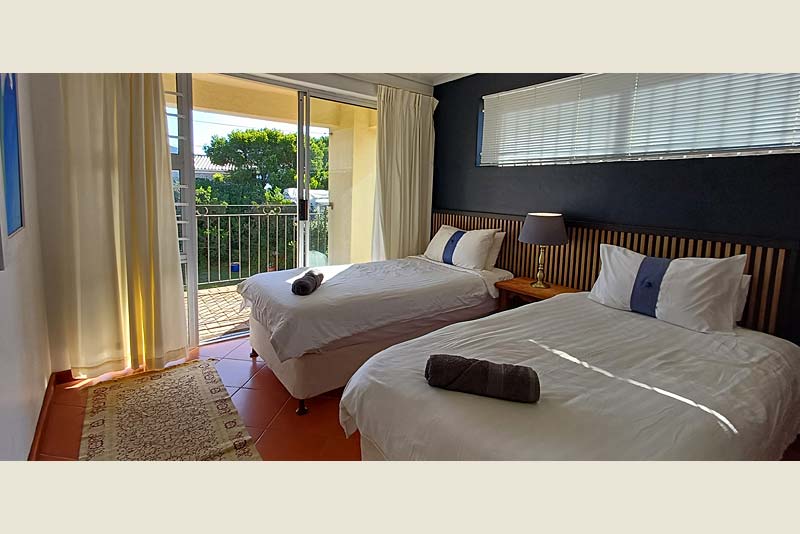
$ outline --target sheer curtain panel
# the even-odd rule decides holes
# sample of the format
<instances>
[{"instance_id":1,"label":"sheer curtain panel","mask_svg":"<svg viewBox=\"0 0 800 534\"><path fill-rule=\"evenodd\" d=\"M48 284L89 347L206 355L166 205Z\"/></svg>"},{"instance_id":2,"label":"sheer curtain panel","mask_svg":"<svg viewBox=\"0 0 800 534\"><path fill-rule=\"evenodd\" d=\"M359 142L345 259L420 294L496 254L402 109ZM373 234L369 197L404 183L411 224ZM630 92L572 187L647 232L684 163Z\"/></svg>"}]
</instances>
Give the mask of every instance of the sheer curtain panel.
<instances>
[{"instance_id":1,"label":"sheer curtain panel","mask_svg":"<svg viewBox=\"0 0 800 534\"><path fill-rule=\"evenodd\" d=\"M44 186L61 199L42 214L48 306L48 330L55 361L68 362L76 376L94 377L107 372L128 369L154 369L186 356L187 332L171 179L161 77L157 74L68 74L60 76L63 141L59 169L41 175Z\"/></svg>"},{"instance_id":2,"label":"sheer curtain panel","mask_svg":"<svg viewBox=\"0 0 800 534\"><path fill-rule=\"evenodd\" d=\"M378 99L377 175L375 226L373 234L373 260L393 259L422 253L429 241L431 216L434 140L433 113L438 101L431 97L391 87L378 86Z\"/></svg>"}]
</instances>

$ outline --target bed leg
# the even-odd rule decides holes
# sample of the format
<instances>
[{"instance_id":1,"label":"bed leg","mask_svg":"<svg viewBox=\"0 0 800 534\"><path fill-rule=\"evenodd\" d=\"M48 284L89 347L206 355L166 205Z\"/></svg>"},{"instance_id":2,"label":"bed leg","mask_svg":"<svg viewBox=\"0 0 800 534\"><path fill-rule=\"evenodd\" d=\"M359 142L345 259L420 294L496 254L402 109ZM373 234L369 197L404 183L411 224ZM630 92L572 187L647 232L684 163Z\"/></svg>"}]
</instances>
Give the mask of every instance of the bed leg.
<instances>
[{"instance_id":1,"label":"bed leg","mask_svg":"<svg viewBox=\"0 0 800 534\"><path fill-rule=\"evenodd\" d=\"M300 416L306 415L308 412L308 410L305 404L305 400L303 399L299 399L298 402L298 406L296 410L297 415Z\"/></svg>"},{"instance_id":2,"label":"bed leg","mask_svg":"<svg viewBox=\"0 0 800 534\"><path fill-rule=\"evenodd\" d=\"M256 357L257 359L259 355L255 349L251 347L251 350L250 357L255 359Z\"/></svg>"}]
</instances>

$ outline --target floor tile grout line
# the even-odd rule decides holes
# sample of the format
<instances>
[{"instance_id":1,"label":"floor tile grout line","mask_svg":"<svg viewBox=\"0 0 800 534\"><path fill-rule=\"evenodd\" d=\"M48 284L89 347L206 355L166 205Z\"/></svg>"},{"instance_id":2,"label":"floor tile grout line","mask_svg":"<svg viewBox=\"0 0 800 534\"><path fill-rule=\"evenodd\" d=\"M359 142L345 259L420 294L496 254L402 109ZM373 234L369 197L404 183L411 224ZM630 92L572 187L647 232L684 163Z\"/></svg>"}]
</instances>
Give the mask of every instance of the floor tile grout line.
<instances>
[{"instance_id":1,"label":"floor tile grout line","mask_svg":"<svg viewBox=\"0 0 800 534\"><path fill-rule=\"evenodd\" d=\"M245 383L241 387L245 389L248 383L249 383L253 380L256 375L262 371L265 367L266 366L261 366L263 367L259 367L257 371L251 375ZM260 389L258 388L246 388L248 389Z\"/></svg>"},{"instance_id":2,"label":"floor tile grout line","mask_svg":"<svg viewBox=\"0 0 800 534\"><path fill-rule=\"evenodd\" d=\"M257 437L251 435L253 445L263 436L266 431L266 429L258 429L254 427L249 427L259 431L259 433Z\"/></svg>"},{"instance_id":3,"label":"floor tile grout line","mask_svg":"<svg viewBox=\"0 0 800 534\"><path fill-rule=\"evenodd\" d=\"M230 351L226 352L223 358L227 357L230 354L235 350L239 348L247 339L248 338L242 338L240 342L240 343L235 344ZM230 340L233 341L235 340Z\"/></svg>"},{"instance_id":4,"label":"floor tile grout line","mask_svg":"<svg viewBox=\"0 0 800 534\"><path fill-rule=\"evenodd\" d=\"M271 427L271 426L282 412L290 401L294 399L290 396L289 397L284 403L281 407L270 420L266 426L264 432Z\"/></svg>"},{"instance_id":5,"label":"floor tile grout line","mask_svg":"<svg viewBox=\"0 0 800 534\"><path fill-rule=\"evenodd\" d=\"M86 405L85 403L81 404L73 403L55 402L55 401L51 403L51 406L63 406L61 407L69 406L83 408L85 411Z\"/></svg>"},{"instance_id":6,"label":"floor tile grout line","mask_svg":"<svg viewBox=\"0 0 800 534\"><path fill-rule=\"evenodd\" d=\"M236 344L228 351L220 355L215 355L212 357L220 360L225 359L225 357L241 346L241 344L248 340L244 338L241 343ZM222 341L213 343L203 345L197 348L200 354L203 348L212 347L218 344L223 344L231 342L229 341ZM235 341L234 339L230 341Z\"/></svg>"},{"instance_id":7,"label":"floor tile grout line","mask_svg":"<svg viewBox=\"0 0 800 534\"><path fill-rule=\"evenodd\" d=\"M43 453L39 453L36 460L39 461L50 461L46 458L42 458L42 456L46 456L47 457L65 461L76 461L79 459L77 458L73 458L57 455L47 454Z\"/></svg>"}]
</instances>

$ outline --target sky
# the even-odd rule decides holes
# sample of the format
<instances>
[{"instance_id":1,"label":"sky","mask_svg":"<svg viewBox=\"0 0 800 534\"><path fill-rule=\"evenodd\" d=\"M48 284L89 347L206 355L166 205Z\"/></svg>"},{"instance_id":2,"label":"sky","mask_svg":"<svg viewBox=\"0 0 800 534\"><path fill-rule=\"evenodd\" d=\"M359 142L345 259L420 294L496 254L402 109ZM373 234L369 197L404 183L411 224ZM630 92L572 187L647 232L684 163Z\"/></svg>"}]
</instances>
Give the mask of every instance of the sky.
<instances>
[{"instance_id":1,"label":"sky","mask_svg":"<svg viewBox=\"0 0 800 534\"><path fill-rule=\"evenodd\" d=\"M203 146L209 143L212 136L216 135L224 137L234 130L273 128L286 133L295 133L297 126L293 123L284 123L231 115L199 111L193 111L193 132L194 154L204 154ZM329 132L328 128L310 127L310 133L312 137L328 136ZM174 117L169 117L170 133L174 135L176 124ZM176 113L176 109L167 107L168 113Z\"/></svg>"}]
</instances>

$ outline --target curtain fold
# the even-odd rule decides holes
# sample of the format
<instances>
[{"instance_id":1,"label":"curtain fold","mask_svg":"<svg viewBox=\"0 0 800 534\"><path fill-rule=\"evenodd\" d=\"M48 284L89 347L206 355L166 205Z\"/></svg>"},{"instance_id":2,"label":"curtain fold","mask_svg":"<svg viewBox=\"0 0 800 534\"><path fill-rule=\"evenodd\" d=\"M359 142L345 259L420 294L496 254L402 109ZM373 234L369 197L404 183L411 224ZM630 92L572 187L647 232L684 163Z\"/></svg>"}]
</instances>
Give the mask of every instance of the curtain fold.
<instances>
[{"instance_id":1,"label":"curtain fold","mask_svg":"<svg viewBox=\"0 0 800 534\"><path fill-rule=\"evenodd\" d=\"M62 200L42 215L43 242L46 264L49 333L51 349L57 352L53 360L68 361L75 375L91 377L128 368L156 369L187 354L187 331L174 204L162 82L159 74L68 74L60 76L64 134L63 171L39 177Z\"/></svg>"},{"instance_id":2,"label":"curtain fold","mask_svg":"<svg viewBox=\"0 0 800 534\"><path fill-rule=\"evenodd\" d=\"M431 97L391 87L378 86L378 117L376 207L373 236L373 260L401 258L423 252L429 240L432 202L433 164L434 142L433 114L438 101Z\"/></svg>"}]
</instances>

